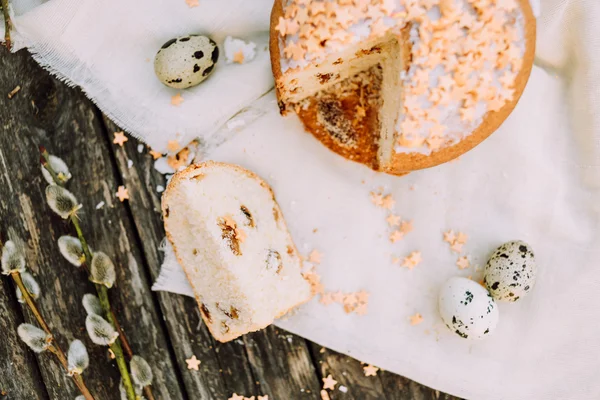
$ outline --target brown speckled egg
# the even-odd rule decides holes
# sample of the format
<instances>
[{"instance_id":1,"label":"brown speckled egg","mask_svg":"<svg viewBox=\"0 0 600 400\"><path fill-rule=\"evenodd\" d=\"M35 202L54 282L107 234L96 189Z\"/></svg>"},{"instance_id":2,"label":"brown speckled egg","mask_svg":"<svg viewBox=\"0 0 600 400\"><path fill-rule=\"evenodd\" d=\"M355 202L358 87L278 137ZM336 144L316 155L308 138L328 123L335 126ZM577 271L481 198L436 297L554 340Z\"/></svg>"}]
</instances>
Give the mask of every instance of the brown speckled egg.
<instances>
[{"instance_id":1,"label":"brown speckled egg","mask_svg":"<svg viewBox=\"0 0 600 400\"><path fill-rule=\"evenodd\" d=\"M156 75L161 82L170 87L178 89L184 89L197 85L209 77L212 72L219 57L219 49L216 43L209 37L198 35L188 35L167 41L161 48L156 55L154 62L154 67Z\"/></svg>"},{"instance_id":2,"label":"brown speckled egg","mask_svg":"<svg viewBox=\"0 0 600 400\"><path fill-rule=\"evenodd\" d=\"M495 250L487 263L484 273L484 283L487 288L495 300L513 302L519 300L530 292L535 283L537 271L537 267L533 251L529 245L522 241L512 241L504 244Z\"/></svg>"}]
</instances>

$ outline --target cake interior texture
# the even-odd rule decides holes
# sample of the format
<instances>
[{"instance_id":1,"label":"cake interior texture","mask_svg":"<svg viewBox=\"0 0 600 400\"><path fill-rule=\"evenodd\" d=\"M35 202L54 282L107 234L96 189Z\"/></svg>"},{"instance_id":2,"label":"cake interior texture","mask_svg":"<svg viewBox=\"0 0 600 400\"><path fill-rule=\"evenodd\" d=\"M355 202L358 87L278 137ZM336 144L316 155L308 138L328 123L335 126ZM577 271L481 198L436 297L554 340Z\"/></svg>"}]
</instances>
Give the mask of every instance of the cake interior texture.
<instances>
[{"instance_id":1,"label":"cake interior texture","mask_svg":"<svg viewBox=\"0 0 600 400\"><path fill-rule=\"evenodd\" d=\"M168 195L165 217L165 224L179 261L182 265L195 292L204 320L217 340L228 341L246 332L260 329L272 323L275 318L310 298L310 286L301 274L302 263L286 227L280 210L269 187L258 177L240 168L221 167L217 165L194 170L176 183Z\"/></svg>"},{"instance_id":2,"label":"cake interior texture","mask_svg":"<svg viewBox=\"0 0 600 400\"><path fill-rule=\"evenodd\" d=\"M309 64L303 68L288 69L280 81L281 86L290 90L280 90L281 99L286 106L295 109L309 130L319 136L321 140L334 151L361 163L368 164L375 169L390 162L394 146L398 111L401 107L402 89L400 82L401 73L406 67L403 61L403 51L397 35L391 33L381 38L360 42L339 53L332 53L321 62Z\"/></svg>"}]
</instances>

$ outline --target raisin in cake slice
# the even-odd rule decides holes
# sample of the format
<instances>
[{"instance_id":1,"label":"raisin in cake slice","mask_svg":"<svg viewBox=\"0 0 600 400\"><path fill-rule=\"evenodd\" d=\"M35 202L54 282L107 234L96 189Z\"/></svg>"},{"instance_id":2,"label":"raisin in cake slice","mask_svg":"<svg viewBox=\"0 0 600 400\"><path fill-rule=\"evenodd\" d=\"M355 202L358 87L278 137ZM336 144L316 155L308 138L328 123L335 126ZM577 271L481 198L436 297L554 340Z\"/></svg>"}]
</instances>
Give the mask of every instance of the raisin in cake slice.
<instances>
[{"instance_id":1,"label":"raisin in cake slice","mask_svg":"<svg viewBox=\"0 0 600 400\"><path fill-rule=\"evenodd\" d=\"M163 197L162 206L166 233L194 291L203 318L214 337L221 342L226 342L248 332L259 330L271 324L273 320L311 297L310 285L301 275L302 262L288 231L280 209L269 186L255 174L236 165L214 162L205 162L178 172L171 181Z\"/></svg>"}]
</instances>

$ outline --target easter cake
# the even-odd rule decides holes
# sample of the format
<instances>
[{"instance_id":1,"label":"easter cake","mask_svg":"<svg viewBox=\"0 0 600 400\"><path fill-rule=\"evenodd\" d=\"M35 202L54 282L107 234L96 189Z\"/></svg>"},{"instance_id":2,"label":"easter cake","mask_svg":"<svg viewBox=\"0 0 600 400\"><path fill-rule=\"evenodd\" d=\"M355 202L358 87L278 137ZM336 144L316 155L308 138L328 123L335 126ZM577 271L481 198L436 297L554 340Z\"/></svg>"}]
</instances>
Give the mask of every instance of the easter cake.
<instances>
[{"instance_id":1,"label":"easter cake","mask_svg":"<svg viewBox=\"0 0 600 400\"><path fill-rule=\"evenodd\" d=\"M221 342L229 341L245 333L262 329L292 308L309 300L311 296L311 286L301 273L302 261L288 231L281 211L269 186L255 174L236 165L214 162L207 162L190 166L174 175L163 196L162 205L165 229L180 264L183 268L193 289L203 319L213 336Z\"/></svg>"},{"instance_id":2,"label":"easter cake","mask_svg":"<svg viewBox=\"0 0 600 400\"><path fill-rule=\"evenodd\" d=\"M434 166L455 158L474 147L496 130L512 111L525 87L533 64L535 40L535 20L528 0L276 0L271 15L271 60L281 114L294 110L310 133L336 153L380 171L399 175L410 171Z\"/></svg>"}]
</instances>

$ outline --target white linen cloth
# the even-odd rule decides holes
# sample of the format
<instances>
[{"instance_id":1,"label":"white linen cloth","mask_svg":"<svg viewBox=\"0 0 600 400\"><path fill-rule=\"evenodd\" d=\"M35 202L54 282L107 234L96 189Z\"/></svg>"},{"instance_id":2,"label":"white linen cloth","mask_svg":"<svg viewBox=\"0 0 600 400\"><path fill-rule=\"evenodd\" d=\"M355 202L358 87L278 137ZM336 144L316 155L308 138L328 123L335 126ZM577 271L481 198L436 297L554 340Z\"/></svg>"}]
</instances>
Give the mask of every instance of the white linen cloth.
<instances>
[{"instance_id":1,"label":"white linen cloth","mask_svg":"<svg viewBox=\"0 0 600 400\"><path fill-rule=\"evenodd\" d=\"M543 0L538 26L537 65L519 105L500 129L489 139L457 161L400 178L378 174L331 153L303 129L296 117L280 118L273 93L263 96L262 77L268 75L268 60L260 57L226 76L248 84L243 90L245 101L217 87L230 85L215 73L209 113L194 113L182 106L202 104L205 84L184 93L185 103L169 109L170 90L158 86L150 64L145 62L167 38L195 31L216 33L220 27L245 40L267 22L269 1L201 0L198 8L188 9L184 2L150 0L133 7L132 2L52 0L15 18L18 44L29 46L38 61L62 78L81 86L99 106L127 129L159 149L179 132L181 141L198 134L214 145L227 141L209 153L210 158L237 163L257 172L272 185L295 241L303 254L315 249L323 253L323 262L317 267L327 291L367 291L371 293L367 316L346 315L339 305L324 306L315 299L276 324L316 342L440 390L471 399L600 399L600 290L600 99L600 3L596 0ZM522 239L533 245L539 264L538 282L531 295L514 304L500 304L500 323L494 335L481 342L466 341L450 333L439 320L436 303L438 288L449 276L482 276L474 267L461 271L455 265L457 257L442 240L442 232L448 229L461 230L470 236L465 252L481 268L492 250L504 241ZM389 243L384 211L371 205L368 192L381 186L396 198L395 213L413 221L415 229L396 245ZM167 247L167 258L155 288L190 295L189 287ZM391 256L405 256L412 251L422 251L424 262L411 271L392 264ZM222 122L237 112L228 103L235 100L247 110L221 128ZM420 325L410 326L409 317L418 312L425 318ZM193 121L207 130L183 130L188 121ZM235 27L254 16L257 20L236 32ZM210 18L197 11L210 6ZM244 126L238 133L229 128ZM243 11L236 15L233 6Z\"/></svg>"}]
</instances>

